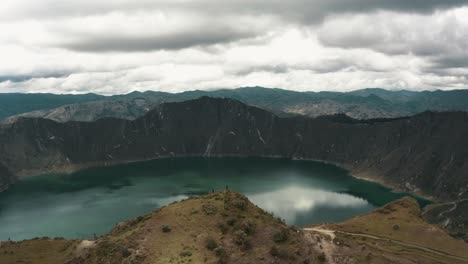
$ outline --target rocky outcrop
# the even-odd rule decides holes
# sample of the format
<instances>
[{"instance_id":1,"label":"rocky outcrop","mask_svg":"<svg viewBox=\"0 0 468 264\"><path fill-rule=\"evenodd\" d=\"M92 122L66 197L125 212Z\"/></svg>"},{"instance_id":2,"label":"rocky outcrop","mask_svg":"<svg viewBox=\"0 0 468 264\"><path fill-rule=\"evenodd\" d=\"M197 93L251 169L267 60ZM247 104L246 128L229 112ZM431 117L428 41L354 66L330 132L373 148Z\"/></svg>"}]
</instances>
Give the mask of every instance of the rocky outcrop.
<instances>
[{"instance_id":1,"label":"rocky outcrop","mask_svg":"<svg viewBox=\"0 0 468 264\"><path fill-rule=\"evenodd\" d=\"M0 161L15 175L35 174L39 171L54 171L91 165L102 165L127 161L183 156L256 156L322 160L342 165L359 175L371 175L399 189L425 193L441 200L468 198L468 153L466 136L468 132L468 114L463 112L432 113L427 112L408 118L387 119L359 121L340 115L336 116L315 118L296 117L282 118L259 108L248 106L234 100L203 97L199 99L178 103L163 103L144 116L133 121L121 119L104 119L93 122L77 122L57 123L49 120L30 118L21 118L10 124L3 125L0 132Z\"/></svg>"}]
</instances>

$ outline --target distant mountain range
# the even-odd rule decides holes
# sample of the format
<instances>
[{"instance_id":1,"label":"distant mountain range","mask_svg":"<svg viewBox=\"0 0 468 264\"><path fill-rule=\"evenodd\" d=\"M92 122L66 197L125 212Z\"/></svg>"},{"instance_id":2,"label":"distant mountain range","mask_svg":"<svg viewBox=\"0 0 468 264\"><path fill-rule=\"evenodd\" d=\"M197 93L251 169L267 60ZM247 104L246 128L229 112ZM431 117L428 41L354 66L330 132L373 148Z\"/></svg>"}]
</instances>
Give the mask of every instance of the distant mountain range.
<instances>
[{"instance_id":1,"label":"distant mountain range","mask_svg":"<svg viewBox=\"0 0 468 264\"><path fill-rule=\"evenodd\" d=\"M75 121L92 121L102 118L111 117L128 119L132 120L144 115L159 104L166 102L176 102L199 98L205 96L236 99L244 103L262 108L281 116L296 115L305 115L311 117L325 115L344 114L357 119L388 118L413 115L425 111L452 111L457 110L464 111L468 110L468 90L436 91L415 92L411 91L390 91L376 88L359 90L345 93L335 92L298 92L287 90L256 87L237 88L211 91L190 91L176 94L150 91L146 92L135 92L123 95L103 96L94 94L78 95L28 94L0 94L0 120L7 118L10 122L19 116L47 118L58 122Z\"/></svg>"}]
</instances>

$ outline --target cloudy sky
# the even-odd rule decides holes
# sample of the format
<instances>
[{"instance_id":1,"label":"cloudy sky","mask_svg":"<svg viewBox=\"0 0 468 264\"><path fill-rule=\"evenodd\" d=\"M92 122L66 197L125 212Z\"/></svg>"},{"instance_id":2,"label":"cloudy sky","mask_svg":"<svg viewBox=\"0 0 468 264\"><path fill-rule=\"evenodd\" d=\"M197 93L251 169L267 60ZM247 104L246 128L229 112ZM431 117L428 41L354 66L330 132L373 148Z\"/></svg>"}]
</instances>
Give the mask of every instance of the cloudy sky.
<instances>
[{"instance_id":1,"label":"cloudy sky","mask_svg":"<svg viewBox=\"0 0 468 264\"><path fill-rule=\"evenodd\" d=\"M183 0L3 0L0 9L0 92L32 92L117 94L135 91L154 90L174 92L198 89L231 88L245 86L277 87L301 91L308 90L316 91L323 90L346 91L369 87L421 90L468 88L468 0Z\"/></svg>"}]
</instances>

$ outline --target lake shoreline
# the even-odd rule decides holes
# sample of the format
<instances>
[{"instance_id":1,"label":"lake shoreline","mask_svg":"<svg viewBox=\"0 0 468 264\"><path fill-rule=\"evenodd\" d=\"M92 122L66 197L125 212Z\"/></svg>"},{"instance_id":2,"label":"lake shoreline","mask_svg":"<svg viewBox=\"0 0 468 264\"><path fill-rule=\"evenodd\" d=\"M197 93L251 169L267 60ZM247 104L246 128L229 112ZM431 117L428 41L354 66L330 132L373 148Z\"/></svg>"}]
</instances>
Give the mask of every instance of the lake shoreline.
<instances>
[{"instance_id":1,"label":"lake shoreline","mask_svg":"<svg viewBox=\"0 0 468 264\"><path fill-rule=\"evenodd\" d=\"M116 160L92 162L77 164L72 164L54 167L46 170L23 170L18 172L17 176L19 180L40 175L49 174L71 174L83 170L102 167L109 167L128 164L158 160L170 159L187 158L239 158L243 159L250 158L277 159L319 162L337 167L348 171L350 176L354 178L379 184L396 192L405 193L409 193L435 203L449 202L451 201L441 201L430 195L419 190L413 190L402 188L397 184L386 180L379 177L377 172L360 169L355 166L331 161L316 159L312 159L296 157L270 156L250 156L231 154L226 155L212 155L208 156L198 155L180 155L176 156L170 155L163 155L146 159L126 160Z\"/></svg>"}]
</instances>

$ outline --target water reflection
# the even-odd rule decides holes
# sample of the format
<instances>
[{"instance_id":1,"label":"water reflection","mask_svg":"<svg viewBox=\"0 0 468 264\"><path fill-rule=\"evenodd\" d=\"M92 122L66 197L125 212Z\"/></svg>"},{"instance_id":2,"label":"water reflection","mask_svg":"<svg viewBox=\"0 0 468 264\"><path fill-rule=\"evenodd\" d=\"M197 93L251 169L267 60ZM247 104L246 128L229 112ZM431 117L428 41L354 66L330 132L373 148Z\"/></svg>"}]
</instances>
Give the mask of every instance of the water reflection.
<instances>
[{"instance_id":1,"label":"water reflection","mask_svg":"<svg viewBox=\"0 0 468 264\"><path fill-rule=\"evenodd\" d=\"M248 194L249 198L260 207L281 217L289 224L314 224L314 221L310 221L306 223L301 223L298 218L305 214L317 215L319 210L324 207L328 207L333 210L352 209L358 211L365 211L373 207L366 201L361 198L354 197L350 195L327 191L318 189L314 189L298 186L286 186L286 187L273 191L254 194Z\"/></svg>"}]
</instances>

